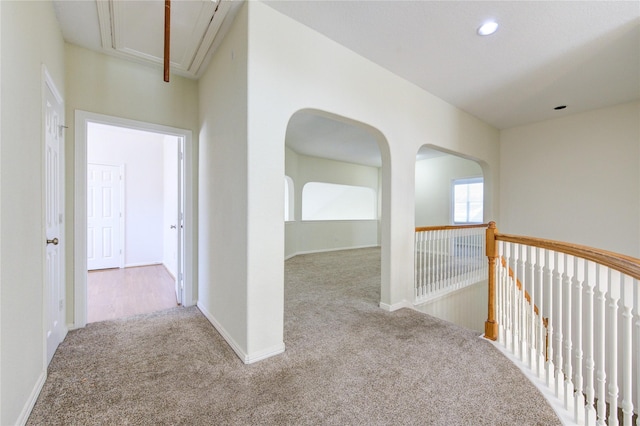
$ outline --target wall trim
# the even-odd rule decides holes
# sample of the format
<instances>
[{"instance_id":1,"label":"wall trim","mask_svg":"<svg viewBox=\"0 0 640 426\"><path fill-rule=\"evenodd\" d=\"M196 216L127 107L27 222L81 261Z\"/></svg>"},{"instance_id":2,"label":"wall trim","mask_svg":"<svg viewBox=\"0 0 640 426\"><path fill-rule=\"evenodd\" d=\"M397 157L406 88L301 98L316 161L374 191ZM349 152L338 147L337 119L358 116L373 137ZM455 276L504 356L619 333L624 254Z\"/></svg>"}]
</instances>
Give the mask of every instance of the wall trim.
<instances>
[{"instance_id":1,"label":"wall trim","mask_svg":"<svg viewBox=\"0 0 640 426\"><path fill-rule=\"evenodd\" d=\"M129 263L125 264L124 268L132 268L148 266L152 266L163 265L163 261L156 261L152 262L133 263Z\"/></svg>"},{"instance_id":2,"label":"wall trim","mask_svg":"<svg viewBox=\"0 0 640 426\"><path fill-rule=\"evenodd\" d=\"M411 302L404 300L403 301L395 303L390 305L382 302L379 303L379 307L384 310L390 312L391 312L404 308L413 308L413 306Z\"/></svg>"},{"instance_id":3,"label":"wall trim","mask_svg":"<svg viewBox=\"0 0 640 426\"><path fill-rule=\"evenodd\" d=\"M16 422L16 425L25 425L38 398L41 392L47 377L47 372L46 367L40 374L37 381L22 410Z\"/></svg>"},{"instance_id":4,"label":"wall trim","mask_svg":"<svg viewBox=\"0 0 640 426\"><path fill-rule=\"evenodd\" d=\"M284 342L279 344L261 351L255 353L246 357L244 361L245 364L249 364L254 363L285 352L285 346Z\"/></svg>"},{"instance_id":5,"label":"wall trim","mask_svg":"<svg viewBox=\"0 0 640 426\"><path fill-rule=\"evenodd\" d=\"M367 248L378 248L382 247L378 244L374 245L353 246L337 248L324 249L304 251L300 251L286 256L284 260L287 260L299 255L308 254L320 253L338 251L347 250L351 250Z\"/></svg>"},{"instance_id":6,"label":"wall trim","mask_svg":"<svg viewBox=\"0 0 640 426\"><path fill-rule=\"evenodd\" d=\"M199 303L197 303L197 307L201 312L219 333L244 364L250 364L284 352L286 346L282 343L271 348L249 355L240 347L220 323L215 318L210 312Z\"/></svg>"}]
</instances>

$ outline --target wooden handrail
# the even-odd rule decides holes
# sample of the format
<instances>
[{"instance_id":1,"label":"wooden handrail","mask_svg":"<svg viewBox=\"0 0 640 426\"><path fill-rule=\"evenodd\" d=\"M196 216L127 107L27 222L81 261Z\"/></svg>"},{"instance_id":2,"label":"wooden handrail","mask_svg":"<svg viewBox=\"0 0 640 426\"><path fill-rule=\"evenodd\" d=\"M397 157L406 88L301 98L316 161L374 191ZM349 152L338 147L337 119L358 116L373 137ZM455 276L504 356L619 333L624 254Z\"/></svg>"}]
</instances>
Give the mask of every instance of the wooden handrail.
<instances>
[{"instance_id":1,"label":"wooden handrail","mask_svg":"<svg viewBox=\"0 0 640 426\"><path fill-rule=\"evenodd\" d=\"M538 238L495 233L495 240L514 243L531 246L563 253L592 261L618 271L634 278L640 281L640 259L635 258L621 254L585 246Z\"/></svg>"},{"instance_id":2,"label":"wooden handrail","mask_svg":"<svg viewBox=\"0 0 640 426\"><path fill-rule=\"evenodd\" d=\"M431 231L448 230L468 228L487 228L489 224L485 223L486 224L480 224L458 225L446 225L438 226L416 227L414 232L424 232Z\"/></svg>"}]
</instances>

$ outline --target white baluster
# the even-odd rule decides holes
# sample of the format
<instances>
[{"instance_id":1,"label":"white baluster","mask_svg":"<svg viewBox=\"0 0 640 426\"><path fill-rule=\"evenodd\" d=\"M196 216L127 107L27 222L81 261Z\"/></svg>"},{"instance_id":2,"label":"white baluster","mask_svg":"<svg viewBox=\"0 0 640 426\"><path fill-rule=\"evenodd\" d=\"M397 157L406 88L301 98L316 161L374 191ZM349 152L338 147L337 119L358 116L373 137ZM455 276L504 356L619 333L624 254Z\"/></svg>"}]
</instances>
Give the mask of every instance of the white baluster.
<instances>
[{"instance_id":1,"label":"white baluster","mask_svg":"<svg viewBox=\"0 0 640 426\"><path fill-rule=\"evenodd\" d=\"M622 343L621 366L622 388L622 399L623 425L631 425L633 413L632 374L633 369L632 360L633 353L632 352L632 322L633 318L632 314L633 300L633 278L624 274L622 284L622 294L621 303L623 311L622 315L621 334L620 339Z\"/></svg>"},{"instance_id":2,"label":"white baluster","mask_svg":"<svg viewBox=\"0 0 640 426\"><path fill-rule=\"evenodd\" d=\"M536 248L535 278L538 291L539 311L539 318L538 335L537 339L538 343L537 350L537 354L536 371L537 377L542 377L543 370L545 365L547 349L546 347L547 329L544 325L544 303L545 297L543 281L544 280L543 269L545 265L544 260L544 249Z\"/></svg>"},{"instance_id":3,"label":"white baluster","mask_svg":"<svg viewBox=\"0 0 640 426\"><path fill-rule=\"evenodd\" d=\"M621 273L610 269L608 306L609 322L605 332L609 338L608 351L609 358L607 374L609 378L608 381L608 395L609 409L608 426L616 426L619 424L618 419L618 395L619 391L618 386L618 329L617 325L618 321L618 303L620 296Z\"/></svg>"},{"instance_id":4,"label":"white baluster","mask_svg":"<svg viewBox=\"0 0 640 426\"><path fill-rule=\"evenodd\" d=\"M510 256L507 265L512 268L513 277L510 284L512 293L511 304L511 329L512 333L511 338L511 350L514 355L517 355L518 340L517 342L518 335L517 334L519 325L518 320L518 294L516 277L517 279L517 263L515 260L517 257L517 248L515 244L510 244Z\"/></svg>"},{"instance_id":5,"label":"white baluster","mask_svg":"<svg viewBox=\"0 0 640 426\"><path fill-rule=\"evenodd\" d=\"M634 353L636 354L640 353L640 281L635 279L633 285L634 291L633 302L635 313L635 340L636 348ZM637 411L640 411L640 361L636 358L636 373L635 377L636 393L636 403ZM636 426L640 426L640 414L636 418Z\"/></svg>"},{"instance_id":6,"label":"white baluster","mask_svg":"<svg viewBox=\"0 0 640 426\"><path fill-rule=\"evenodd\" d=\"M524 284L521 280L521 288L519 292L517 289L517 283L522 275L522 245L518 244L515 248L514 252L515 256L514 263L514 288L516 291L517 299L517 319L518 323L517 332L518 339L517 344L517 349L518 355L521 361L524 361L524 330L526 322L524 314L527 311L524 308Z\"/></svg>"},{"instance_id":7,"label":"white baluster","mask_svg":"<svg viewBox=\"0 0 640 426\"><path fill-rule=\"evenodd\" d=\"M555 269L553 276L554 300L553 302L554 310L552 315L555 321L554 330L554 352L555 356L554 387L556 397L563 399L563 374L562 370L563 366L563 316L562 318L563 307L562 276L564 272L564 257L557 252L554 252Z\"/></svg>"},{"instance_id":8,"label":"white baluster","mask_svg":"<svg viewBox=\"0 0 640 426\"><path fill-rule=\"evenodd\" d=\"M416 300L419 296L420 280L419 276L420 266L420 260L419 251L420 245L419 240L422 234L418 232L415 234L414 253L414 293L415 291L414 297Z\"/></svg>"},{"instance_id":9,"label":"white baluster","mask_svg":"<svg viewBox=\"0 0 640 426\"><path fill-rule=\"evenodd\" d=\"M547 330L548 336L546 368L546 383L550 388L553 383L553 375L555 372L554 357L554 347L553 343L555 322L553 314L554 301L553 300L553 271L555 268L555 259L552 252L546 249L545 254L545 259L544 278L547 312L548 324Z\"/></svg>"},{"instance_id":10,"label":"white baluster","mask_svg":"<svg viewBox=\"0 0 640 426\"><path fill-rule=\"evenodd\" d=\"M423 297L427 294L427 271L428 273L427 256L430 254L426 252L428 249L427 244L427 240L428 232L421 232L420 235L420 292L420 296Z\"/></svg>"},{"instance_id":11,"label":"white baluster","mask_svg":"<svg viewBox=\"0 0 640 426\"><path fill-rule=\"evenodd\" d=\"M595 372L594 349L594 317L595 313L594 296L594 290L597 278L596 273L596 264L591 261L587 261L584 291L585 291L585 309L588 314L585 320L585 365L586 373L585 377L586 381L585 386L586 401L585 412L585 425L592 426L596 424L595 396L594 379Z\"/></svg>"},{"instance_id":12,"label":"white baluster","mask_svg":"<svg viewBox=\"0 0 640 426\"><path fill-rule=\"evenodd\" d=\"M597 418L597 426L606 426L606 383L605 360L605 347L606 333L605 329L606 299L606 295L608 284L608 268L598 264L595 315L595 319L594 323L595 329L595 342L596 380Z\"/></svg>"},{"instance_id":13,"label":"white baluster","mask_svg":"<svg viewBox=\"0 0 640 426\"><path fill-rule=\"evenodd\" d=\"M574 383L575 387L574 400L574 418L577 423L584 423L584 407L585 403L583 389L583 341L582 337L583 329L583 292L582 288L585 280L585 271L586 263L584 259L576 257L574 260L574 274L573 281L574 285L575 305L574 314L576 327L574 332L575 338L574 360L575 364L575 376Z\"/></svg>"},{"instance_id":14,"label":"white baluster","mask_svg":"<svg viewBox=\"0 0 640 426\"><path fill-rule=\"evenodd\" d=\"M505 283L505 269L502 265L501 260L504 256L504 243L498 240L498 251L499 255L496 266L498 287L499 313L499 340L506 348L506 335L505 337L507 321L506 309L507 303Z\"/></svg>"},{"instance_id":15,"label":"white baluster","mask_svg":"<svg viewBox=\"0 0 640 426\"><path fill-rule=\"evenodd\" d=\"M529 369L533 370L533 364L536 360L535 353L535 348L536 328L537 320L534 309L536 292L535 291L535 286L533 274L533 262L535 262L532 246L527 246L525 256L525 270L523 288L525 281L530 289L530 302L527 307L529 321L527 329L527 357Z\"/></svg>"},{"instance_id":16,"label":"white baluster","mask_svg":"<svg viewBox=\"0 0 640 426\"><path fill-rule=\"evenodd\" d=\"M572 314L571 279L574 274L574 257L566 254L564 257L565 269L562 278L563 308L563 322L565 329L563 334L564 338L564 401L565 409L571 411L573 407L573 395L574 389L573 382L572 359Z\"/></svg>"}]
</instances>

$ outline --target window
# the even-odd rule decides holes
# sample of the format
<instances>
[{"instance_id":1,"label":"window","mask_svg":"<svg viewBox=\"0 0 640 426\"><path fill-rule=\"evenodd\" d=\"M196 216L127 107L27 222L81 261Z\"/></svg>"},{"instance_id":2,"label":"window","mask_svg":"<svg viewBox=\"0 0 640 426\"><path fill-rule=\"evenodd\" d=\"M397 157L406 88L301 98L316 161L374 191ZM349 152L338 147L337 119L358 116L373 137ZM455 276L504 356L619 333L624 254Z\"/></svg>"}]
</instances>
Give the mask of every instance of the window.
<instances>
[{"instance_id":1,"label":"window","mask_svg":"<svg viewBox=\"0 0 640 426\"><path fill-rule=\"evenodd\" d=\"M293 196L294 192L293 189L294 188L293 181L289 176L284 176L284 221L294 221L294 201Z\"/></svg>"},{"instance_id":2,"label":"window","mask_svg":"<svg viewBox=\"0 0 640 426\"><path fill-rule=\"evenodd\" d=\"M319 182L310 182L304 185L302 193L302 220L375 220L377 211L376 206L376 193L372 188Z\"/></svg>"},{"instance_id":3,"label":"window","mask_svg":"<svg viewBox=\"0 0 640 426\"><path fill-rule=\"evenodd\" d=\"M470 178L466 179L457 179L453 181L453 220L454 224L478 223L483 223L483 178Z\"/></svg>"}]
</instances>

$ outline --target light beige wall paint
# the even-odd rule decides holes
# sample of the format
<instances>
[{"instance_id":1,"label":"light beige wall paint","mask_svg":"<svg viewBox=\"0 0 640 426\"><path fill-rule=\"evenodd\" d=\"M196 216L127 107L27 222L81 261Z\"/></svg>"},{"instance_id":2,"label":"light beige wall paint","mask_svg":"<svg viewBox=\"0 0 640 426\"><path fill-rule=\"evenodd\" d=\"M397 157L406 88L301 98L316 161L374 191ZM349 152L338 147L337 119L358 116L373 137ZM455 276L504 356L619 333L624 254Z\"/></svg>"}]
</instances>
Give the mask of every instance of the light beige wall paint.
<instances>
[{"instance_id":1,"label":"light beige wall paint","mask_svg":"<svg viewBox=\"0 0 640 426\"><path fill-rule=\"evenodd\" d=\"M66 84L67 91L66 114L68 128L66 142L66 164L74 165L74 111L79 110L184 129L191 130L194 136L194 158L197 159L198 107L198 93L196 81L173 75L170 83L164 83L161 68L140 64L101 54L70 44L65 44ZM66 231L67 249L67 321L73 324L74 267L73 263L74 251L74 232L73 225L75 172L73 167L67 167ZM197 169L197 163L189 166Z\"/></svg>"},{"instance_id":2,"label":"light beige wall paint","mask_svg":"<svg viewBox=\"0 0 640 426\"><path fill-rule=\"evenodd\" d=\"M307 182L321 182L369 187L378 193L379 168L375 167L360 165L298 154L285 146L285 173L294 180L295 190L295 215L297 219L294 223L288 223L285 228L285 256L289 257L298 253L370 246L374 246L379 244L377 221L301 221L302 201L302 190Z\"/></svg>"},{"instance_id":3,"label":"light beige wall paint","mask_svg":"<svg viewBox=\"0 0 640 426\"><path fill-rule=\"evenodd\" d=\"M476 162L452 155L447 155L439 157L417 161L415 165L415 227L447 225L452 223L452 181L455 179L471 177L482 177L482 169Z\"/></svg>"},{"instance_id":4,"label":"light beige wall paint","mask_svg":"<svg viewBox=\"0 0 640 426\"><path fill-rule=\"evenodd\" d=\"M2 1L0 5L1 46L0 98L2 118L0 157L1 161L0 202L1 231L0 248L0 314L0 424L7 425L24 422L46 375L45 338L43 328L44 281L43 174L44 143L43 138L43 89L42 64L46 66L58 90L64 94L65 89L64 46L51 1L30 2Z\"/></svg>"},{"instance_id":5,"label":"light beige wall paint","mask_svg":"<svg viewBox=\"0 0 640 426\"><path fill-rule=\"evenodd\" d=\"M199 250L199 307L222 333L241 359L245 361L251 352L248 346L247 277L247 247L253 237L248 229L247 218L248 203L247 158L248 154L247 137L247 12L243 6L199 83L200 115L199 221L200 225ZM281 199L279 211L280 225L283 221L284 213ZM283 191L282 170L279 177L279 189Z\"/></svg>"},{"instance_id":6,"label":"light beige wall paint","mask_svg":"<svg viewBox=\"0 0 640 426\"><path fill-rule=\"evenodd\" d=\"M498 227L502 232L535 236L587 245L640 257L640 102L634 102L501 131L501 212Z\"/></svg>"},{"instance_id":7,"label":"light beige wall paint","mask_svg":"<svg viewBox=\"0 0 640 426\"><path fill-rule=\"evenodd\" d=\"M249 196L250 200L249 225L251 238L250 255L261 253L260 261L249 265L249 298L254 294L266 295L255 308L256 319L278 317L282 284L281 274L282 250L282 182L285 132L290 117L301 109L314 109L334 114L361 126L371 126L382 141L383 170L382 175L383 198L382 217L382 304L391 310L406 305L412 298L413 274L413 246L415 159L419 146L429 144L480 159L488 188L487 210L490 217L497 211L499 136L498 131L304 26L286 17L262 3L250 2L249 77ZM255 328L268 335L280 324L263 322ZM253 312L254 306L250 303L249 312Z\"/></svg>"}]
</instances>

